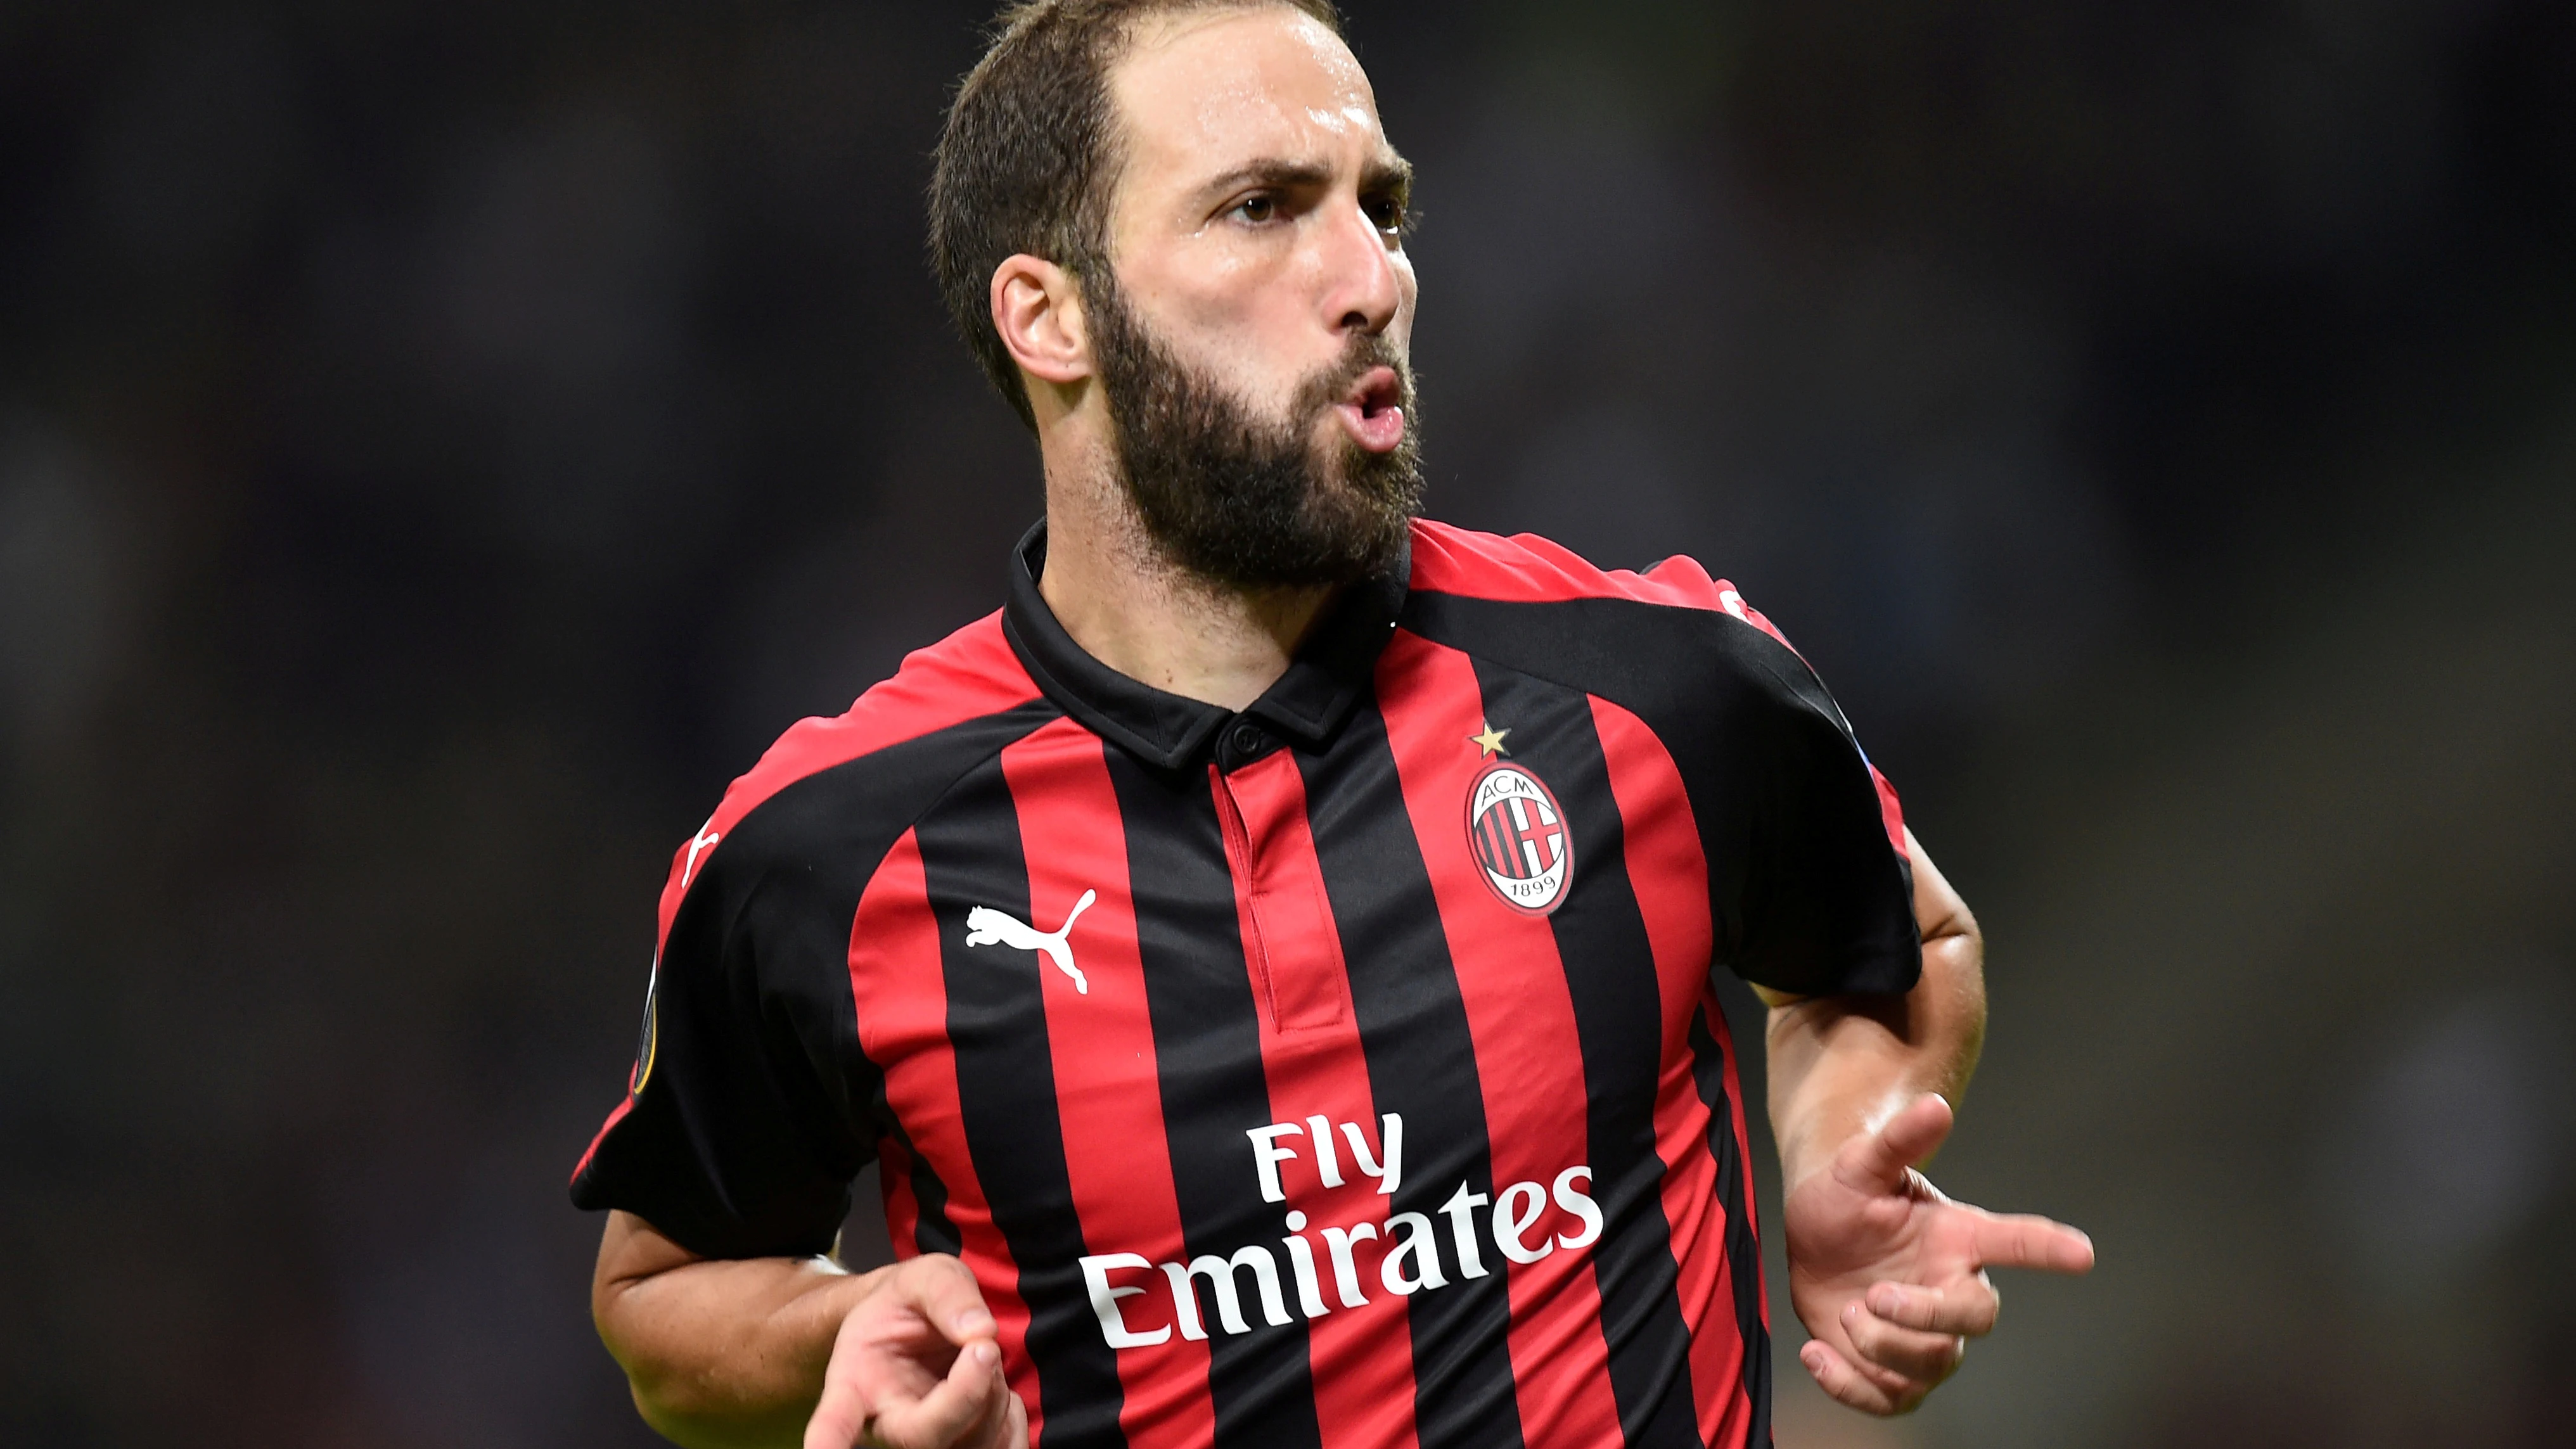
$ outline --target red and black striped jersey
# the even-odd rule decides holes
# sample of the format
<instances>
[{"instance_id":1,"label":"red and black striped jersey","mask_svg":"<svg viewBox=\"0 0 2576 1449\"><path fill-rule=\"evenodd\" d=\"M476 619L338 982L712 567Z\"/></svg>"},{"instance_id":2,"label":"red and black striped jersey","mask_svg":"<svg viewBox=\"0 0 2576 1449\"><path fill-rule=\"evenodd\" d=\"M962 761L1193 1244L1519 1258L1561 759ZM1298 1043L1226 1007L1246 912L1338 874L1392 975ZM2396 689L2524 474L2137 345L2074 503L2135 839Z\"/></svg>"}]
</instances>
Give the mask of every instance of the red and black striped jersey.
<instances>
[{"instance_id":1,"label":"red and black striped jersey","mask_svg":"<svg viewBox=\"0 0 2576 1449\"><path fill-rule=\"evenodd\" d=\"M1717 965L1787 993L1903 992L1918 978L1919 948L1897 806L1813 672L1727 585L1680 558L1642 574L1598 570L1554 544L1417 523L1401 566L1345 594L1277 684L1241 713L1155 691L1084 654L1041 600L1042 528L1016 553L1006 608L910 658L842 716L793 727L674 857L646 1026L629 1091L575 1171L576 1203L629 1210L706 1256L813 1255L832 1244L857 1170L877 1158L897 1251L958 1253L980 1281L1038 1444L1356 1449L1768 1444L1769 1350L1737 1067L1710 976Z\"/></svg>"}]
</instances>

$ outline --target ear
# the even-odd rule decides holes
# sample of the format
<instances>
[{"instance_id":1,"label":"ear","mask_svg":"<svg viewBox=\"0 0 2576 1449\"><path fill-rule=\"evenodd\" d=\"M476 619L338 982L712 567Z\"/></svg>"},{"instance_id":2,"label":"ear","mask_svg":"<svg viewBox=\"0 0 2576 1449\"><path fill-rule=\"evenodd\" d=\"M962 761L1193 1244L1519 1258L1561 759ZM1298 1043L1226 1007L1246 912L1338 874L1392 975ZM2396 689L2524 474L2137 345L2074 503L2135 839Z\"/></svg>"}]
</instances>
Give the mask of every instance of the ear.
<instances>
[{"instance_id":1,"label":"ear","mask_svg":"<svg viewBox=\"0 0 2576 1449\"><path fill-rule=\"evenodd\" d=\"M1052 262L1026 254L1015 254L1000 264L991 280L990 297L992 320L1004 345L1022 369L1039 381L1060 386L1076 383L1093 375L1079 288L1070 274Z\"/></svg>"}]
</instances>

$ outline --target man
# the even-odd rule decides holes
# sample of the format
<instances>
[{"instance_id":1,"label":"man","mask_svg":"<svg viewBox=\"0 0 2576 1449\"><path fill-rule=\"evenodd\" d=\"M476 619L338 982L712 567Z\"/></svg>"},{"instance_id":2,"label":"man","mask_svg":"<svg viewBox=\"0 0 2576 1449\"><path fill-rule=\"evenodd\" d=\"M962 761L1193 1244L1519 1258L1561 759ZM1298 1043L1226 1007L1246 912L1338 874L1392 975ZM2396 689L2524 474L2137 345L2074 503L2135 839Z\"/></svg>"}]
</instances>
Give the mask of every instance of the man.
<instances>
[{"instance_id":1,"label":"man","mask_svg":"<svg viewBox=\"0 0 2576 1449\"><path fill-rule=\"evenodd\" d=\"M575 1200L612 1211L593 1288L596 1319L650 1423L682 1444L1085 1445L1759 1445L1769 1442L1769 1350L1736 1069L1708 977L1722 963L1764 988L1794 1301L1813 1336L1801 1360L1836 1399L1877 1414L1911 1408L1995 1317L1987 1264L2082 1271L2092 1251L2073 1229L1950 1204L1912 1169L1942 1141L1983 1032L1978 934L1805 664L1726 586L1679 559L1643 575L1604 572L1553 546L1415 522L1417 426L1406 360L1417 286L1402 244L1409 180L1326 0L1039 0L1018 6L957 98L936 162L931 249L960 326L1041 446L1047 517L1014 556L1007 608L917 655L840 717L791 729L673 860L644 1038L627 1096L575 1173ZM879 1160L901 1264L851 1276L824 1257L866 1160Z\"/></svg>"}]
</instances>

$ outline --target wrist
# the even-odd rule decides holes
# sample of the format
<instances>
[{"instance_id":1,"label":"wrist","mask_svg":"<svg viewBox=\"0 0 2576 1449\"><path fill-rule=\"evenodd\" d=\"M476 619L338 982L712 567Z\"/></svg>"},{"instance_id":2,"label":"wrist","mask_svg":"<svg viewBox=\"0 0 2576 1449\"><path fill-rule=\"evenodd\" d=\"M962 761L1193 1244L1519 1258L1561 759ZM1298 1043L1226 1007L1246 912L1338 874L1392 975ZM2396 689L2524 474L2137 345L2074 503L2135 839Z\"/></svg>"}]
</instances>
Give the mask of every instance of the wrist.
<instances>
[{"instance_id":1,"label":"wrist","mask_svg":"<svg viewBox=\"0 0 2576 1449\"><path fill-rule=\"evenodd\" d=\"M1812 1180L1829 1175L1841 1147L1858 1133L1856 1124L1846 1124L1845 1130L1830 1132L1818 1125L1792 1134L1779 1136L1782 1191L1784 1195L1795 1192Z\"/></svg>"},{"instance_id":2,"label":"wrist","mask_svg":"<svg viewBox=\"0 0 2576 1449\"><path fill-rule=\"evenodd\" d=\"M828 1278L815 1284L799 1301L797 1308L806 1318L791 1334L808 1360L818 1381L824 1364L828 1361L842 1327L847 1318L881 1287L892 1269L884 1268L856 1274L835 1268Z\"/></svg>"},{"instance_id":3,"label":"wrist","mask_svg":"<svg viewBox=\"0 0 2576 1449\"><path fill-rule=\"evenodd\" d=\"M1928 1094L1941 1095L1933 1086L1907 1077L1880 1083L1874 1090L1844 1092L1799 1110L1799 1103L1775 1117L1774 1130L1779 1149L1784 1193L1793 1190L1811 1178L1829 1171L1848 1144L1879 1133L1896 1115Z\"/></svg>"}]
</instances>

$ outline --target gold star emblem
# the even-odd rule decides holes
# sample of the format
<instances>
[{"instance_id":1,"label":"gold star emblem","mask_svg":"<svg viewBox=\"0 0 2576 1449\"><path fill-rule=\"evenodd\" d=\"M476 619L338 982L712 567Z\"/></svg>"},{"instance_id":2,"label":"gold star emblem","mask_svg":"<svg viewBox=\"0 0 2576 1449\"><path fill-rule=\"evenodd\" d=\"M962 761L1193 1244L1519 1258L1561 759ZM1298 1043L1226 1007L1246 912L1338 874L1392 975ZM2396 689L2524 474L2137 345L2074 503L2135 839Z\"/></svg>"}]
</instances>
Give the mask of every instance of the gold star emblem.
<instances>
[{"instance_id":1,"label":"gold star emblem","mask_svg":"<svg viewBox=\"0 0 2576 1449\"><path fill-rule=\"evenodd\" d=\"M1478 747L1484 756L1504 755L1509 753L1502 742L1510 731L1494 729L1489 722L1479 721L1484 726L1481 733L1468 737L1470 743Z\"/></svg>"}]
</instances>

